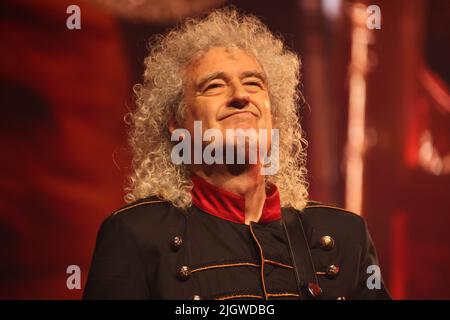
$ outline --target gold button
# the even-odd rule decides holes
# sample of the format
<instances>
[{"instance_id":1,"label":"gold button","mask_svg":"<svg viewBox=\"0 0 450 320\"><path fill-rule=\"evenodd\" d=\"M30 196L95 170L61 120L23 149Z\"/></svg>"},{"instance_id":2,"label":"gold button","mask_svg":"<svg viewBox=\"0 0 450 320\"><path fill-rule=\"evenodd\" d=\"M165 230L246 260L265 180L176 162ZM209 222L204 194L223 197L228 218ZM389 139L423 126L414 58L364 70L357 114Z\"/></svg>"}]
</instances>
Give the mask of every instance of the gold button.
<instances>
[{"instance_id":1,"label":"gold button","mask_svg":"<svg viewBox=\"0 0 450 320\"><path fill-rule=\"evenodd\" d=\"M334 246L335 245L334 240L331 236L327 235L326 236L322 236L320 239L320 248L324 250L331 250Z\"/></svg>"},{"instance_id":2,"label":"gold button","mask_svg":"<svg viewBox=\"0 0 450 320\"><path fill-rule=\"evenodd\" d=\"M331 265L327 268L326 275L327 273L327 277L332 278L336 277L339 273L340 269L339 266L333 265Z\"/></svg>"},{"instance_id":3,"label":"gold button","mask_svg":"<svg viewBox=\"0 0 450 320\"><path fill-rule=\"evenodd\" d=\"M191 271L189 267L187 266L181 266L177 271L177 278L180 280L186 280L190 277Z\"/></svg>"},{"instance_id":4,"label":"gold button","mask_svg":"<svg viewBox=\"0 0 450 320\"><path fill-rule=\"evenodd\" d=\"M182 245L183 241L181 236L176 236L172 239L171 244L171 248L175 251L177 251L180 247Z\"/></svg>"}]
</instances>

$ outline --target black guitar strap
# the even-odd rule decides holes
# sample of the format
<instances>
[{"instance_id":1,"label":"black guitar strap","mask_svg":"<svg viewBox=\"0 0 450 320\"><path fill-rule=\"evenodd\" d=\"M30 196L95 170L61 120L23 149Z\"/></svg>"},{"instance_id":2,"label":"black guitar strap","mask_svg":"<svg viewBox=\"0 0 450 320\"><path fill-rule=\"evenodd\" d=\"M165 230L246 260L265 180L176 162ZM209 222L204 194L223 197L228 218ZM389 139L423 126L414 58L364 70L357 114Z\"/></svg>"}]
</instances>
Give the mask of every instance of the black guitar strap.
<instances>
[{"instance_id":1,"label":"black guitar strap","mask_svg":"<svg viewBox=\"0 0 450 320\"><path fill-rule=\"evenodd\" d=\"M295 273L298 288L300 295L300 299L315 299L320 295L321 291L318 282L310 250L304 230L301 217L299 212L291 208L286 208L282 210L282 222L284 231L288 242L289 250Z\"/></svg>"}]
</instances>

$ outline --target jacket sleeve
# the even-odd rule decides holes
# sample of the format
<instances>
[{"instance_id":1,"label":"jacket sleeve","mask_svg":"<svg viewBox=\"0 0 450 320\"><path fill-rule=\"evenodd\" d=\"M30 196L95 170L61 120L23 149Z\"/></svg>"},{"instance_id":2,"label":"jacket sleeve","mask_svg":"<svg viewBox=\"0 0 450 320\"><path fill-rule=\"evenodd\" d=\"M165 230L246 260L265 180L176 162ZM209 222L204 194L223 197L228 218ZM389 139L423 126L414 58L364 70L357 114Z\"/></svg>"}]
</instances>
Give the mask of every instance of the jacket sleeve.
<instances>
[{"instance_id":1,"label":"jacket sleeve","mask_svg":"<svg viewBox=\"0 0 450 320\"><path fill-rule=\"evenodd\" d=\"M83 295L83 299L148 299L149 295L143 264L140 258L136 243L131 233L127 231L123 222L119 214L108 217L102 224L98 234L93 257L88 277Z\"/></svg>"},{"instance_id":2,"label":"jacket sleeve","mask_svg":"<svg viewBox=\"0 0 450 320\"><path fill-rule=\"evenodd\" d=\"M357 286L352 294L349 298L351 299L370 300L390 300L391 298L390 294L385 285L382 277L377 255L376 250L366 224L365 220L362 220L363 228L363 244L362 248L359 273Z\"/></svg>"}]
</instances>

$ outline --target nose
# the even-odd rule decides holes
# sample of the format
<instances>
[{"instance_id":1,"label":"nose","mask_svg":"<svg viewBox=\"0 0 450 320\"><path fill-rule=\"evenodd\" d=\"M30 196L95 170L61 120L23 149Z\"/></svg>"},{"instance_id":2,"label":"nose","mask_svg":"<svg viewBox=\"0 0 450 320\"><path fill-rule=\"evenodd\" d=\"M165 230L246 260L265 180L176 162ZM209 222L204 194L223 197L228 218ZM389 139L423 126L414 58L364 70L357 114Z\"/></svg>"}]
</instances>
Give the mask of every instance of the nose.
<instances>
[{"instance_id":1,"label":"nose","mask_svg":"<svg viewBox=\"0 0 450 320\"><path fill-rule=\"evenodd\" d=\"M242 87L243 86L239 86L234 89L231 96L229 101L228 106L234 108L241 109L247 106L249 103L250 98L248 92L245 91Z\"/></svg>"}]
</instances>

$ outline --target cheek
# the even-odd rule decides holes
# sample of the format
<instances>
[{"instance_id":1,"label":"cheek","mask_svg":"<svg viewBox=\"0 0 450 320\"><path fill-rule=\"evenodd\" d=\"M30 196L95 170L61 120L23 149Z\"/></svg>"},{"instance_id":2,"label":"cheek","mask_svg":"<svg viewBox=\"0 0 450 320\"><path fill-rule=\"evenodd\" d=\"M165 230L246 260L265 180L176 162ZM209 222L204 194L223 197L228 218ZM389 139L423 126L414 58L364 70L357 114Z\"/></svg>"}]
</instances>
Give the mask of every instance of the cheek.
<instances>
[{"instance_id":1,"label":"cheek","mask_svg":"<svg viewBox=\"0 0 450 320\"><path fill-rule=\"evenodd\" d=\"M272 127L272 117L270 100L269 99L265 99L263 103L264 111L263 109L264 114L263 118L264 117L267 127L270 128Z\"/></svg>"},{"instance_id":2,"label":"cheek","mask_svg":"<svg viewBox=\"0 0 450 320\"><path fill-rule=\"evenodd\" d=\"M193 136L194 132L194 122L196 121L203 120L200 116L198 105L195 105L191 103L187 104L185 109L184 116L181 123L180 124L181 127L187 129Z\"/></svg>"},{"instance_id":3,"label":"cheek","mask_svg":"<svg viewBox=\"0 0 450 320\"><path fill-rule=\"evenodd\" d=\"M225 105L226 101L226 99L219 97L215 97L213 98L201 99L201 101L199 101L198 106L199 116L203 118L201 119L213 121L217 118L219 110L221 109L221 107Z\"/></svg>"},{"instance_id":4,"label":"cheek","mask_svg":"<svg viewBox=\"0 0 450 320\"><path fill-rule=\"evenodd\" d=\"M189 122L200 120L204 120L205 116L205 108L201 103L195 102L190 104L189 104L186 109L187 114L186 115L186 120L191 121Z\"/></svg>"},{"instance_id":5,"label":"cheek","mask_svg":"<svg viewBox=\"0 0 450 320\"><path fill-rule=\"evenodd\" d=\"M189 127L193 127L195 121L201 121L203 129L211 128L216 126L216 119L217 107L209 101L197 101L186 109L187 112L190 113L186 118L187 121L185 122Z\"/></svg>"}]
</instances>

